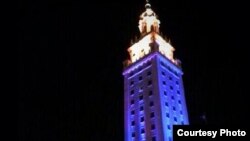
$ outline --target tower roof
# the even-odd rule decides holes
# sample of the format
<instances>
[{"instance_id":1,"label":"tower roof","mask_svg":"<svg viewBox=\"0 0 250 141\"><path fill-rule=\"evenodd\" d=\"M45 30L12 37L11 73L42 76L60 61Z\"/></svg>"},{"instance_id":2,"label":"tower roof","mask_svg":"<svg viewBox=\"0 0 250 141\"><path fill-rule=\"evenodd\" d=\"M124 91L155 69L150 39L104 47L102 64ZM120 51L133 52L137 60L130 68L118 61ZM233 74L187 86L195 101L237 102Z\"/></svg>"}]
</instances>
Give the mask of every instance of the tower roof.
<instances>
[{"instance_id":1,"label":"tower roof","mask_svg":"<svg viewBox=\"0 0 250 141\"><path fill-rule=\"evenodd\" d=\"M145 11L140 15L139 26L140 31L141 35L140 39L136 41L128 48L128 51L130 55L130 59L128 59L125 63L124 61L124 66L127 66L136 62L145 56L146 56L151 53L155 52L159 52L174 64L178 66L180 64L177 59L174 58L174 52L175 50L168 40L164 39L159 33L159 27L160 21L157 16L155 12L152 10L151 6L148 1L145 5Z\"/></svg>"},{"instance_id":2,"label":"tower roof","mask_svg":"<svg viewBox=\"0 0 250 141\"><path fill-rule=\"evenodd\" d=\"M139 25L139 29L141 33L141 34L145 34L150 32L152 31L159 32L159 27L160 21L157 16L155 12L152 10L151 5L148 0L147 1L145 5L145 10L140 16Z\"/></svg>"}]
</instances>

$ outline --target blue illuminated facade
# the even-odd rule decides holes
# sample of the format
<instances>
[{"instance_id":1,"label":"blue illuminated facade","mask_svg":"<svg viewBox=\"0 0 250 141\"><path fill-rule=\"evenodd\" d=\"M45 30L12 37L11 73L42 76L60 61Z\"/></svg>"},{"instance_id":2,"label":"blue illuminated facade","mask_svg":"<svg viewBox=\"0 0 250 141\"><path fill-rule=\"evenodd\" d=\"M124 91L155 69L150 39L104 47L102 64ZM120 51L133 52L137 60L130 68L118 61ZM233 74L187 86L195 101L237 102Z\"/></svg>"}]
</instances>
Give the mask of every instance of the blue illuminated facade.
<instances>
[{"instance_id":1,"label":"blue illuminated facade","mask_svg":"<svg viewBox=\"0 0 250 141\"><path fill-rule=\"evenodd\" d=\"M151 30L142 35L142 37L137 43L136 47L131 46L129 51L131 55L130 59L124 62L124 69L123 73L124 77L124 119L125 137L125 141L172 141L172 135L173 125L185 125L189 124L188 116L185 99L182 77L183 73L180 66L180 61L167 56L160 48L164 48L165 43L160 43L160 35L158 35L158 29L152 27ZM137 49L134 48L146 45L144 40L140 45L140 41L147 36L153 37L146 46L150 47L148 52L141 55L137 59L133 59L138 53ZM146 50L143 47L139 49L142 52ZM152 8L148 6L147 8Z\"/></svg>"}]
</instances>

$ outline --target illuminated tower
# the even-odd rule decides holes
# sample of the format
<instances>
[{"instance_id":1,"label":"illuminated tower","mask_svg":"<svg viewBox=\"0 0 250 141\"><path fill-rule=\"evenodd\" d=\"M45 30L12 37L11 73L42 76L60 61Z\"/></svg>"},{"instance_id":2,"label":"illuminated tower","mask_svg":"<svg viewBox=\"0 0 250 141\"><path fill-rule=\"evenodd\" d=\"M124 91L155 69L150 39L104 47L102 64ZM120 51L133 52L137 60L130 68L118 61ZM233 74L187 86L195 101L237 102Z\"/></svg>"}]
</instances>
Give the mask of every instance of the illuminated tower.
<instances>
[{"instance_id":1,"label":"illuminated tower","mask_svg":"<svg viewBox=\"0 0 250 141\"><path fill-rule=\"evenodd\" d=\"M151 8L151 6L148 2L145 6L146 10L140 15L139 26L141 37L133 45L128 48L130 59L124 61L124 69L123 73L124 77L124 113L125 141L172 141L172 133L173 125L185 125L189 124L188 116L185 99L182 77L183 73L180 66L180 61L174 58L173 54L174 50L173 46L159 34L159 28L160 22Z\"/></svg>"}]
</instances>

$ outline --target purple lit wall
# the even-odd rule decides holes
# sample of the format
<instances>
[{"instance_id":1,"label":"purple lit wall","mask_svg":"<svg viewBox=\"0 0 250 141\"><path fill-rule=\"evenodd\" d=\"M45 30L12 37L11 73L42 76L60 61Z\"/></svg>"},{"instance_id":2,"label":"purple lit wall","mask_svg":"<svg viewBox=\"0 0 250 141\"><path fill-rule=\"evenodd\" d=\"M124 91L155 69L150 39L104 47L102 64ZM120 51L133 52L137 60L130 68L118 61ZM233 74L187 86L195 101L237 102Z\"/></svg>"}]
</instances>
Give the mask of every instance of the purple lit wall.
<instances>
[{"instance_id":1,"label":"purple lit wall","mask_svg":"<svg viewBox=\"0 0 250 141\"><path fill-rule=\"evenodd\" d=\"M164 56L160 54L157 50L156 52L152 52L137 61L124 69L123 76L124 74L124 113L125 141L172 141L172 131L173 125L177 124L181 125L185 125L189 124L184 92L182 77L183 73L180 68L174 64Z\"/></svg>"}]
</instances>

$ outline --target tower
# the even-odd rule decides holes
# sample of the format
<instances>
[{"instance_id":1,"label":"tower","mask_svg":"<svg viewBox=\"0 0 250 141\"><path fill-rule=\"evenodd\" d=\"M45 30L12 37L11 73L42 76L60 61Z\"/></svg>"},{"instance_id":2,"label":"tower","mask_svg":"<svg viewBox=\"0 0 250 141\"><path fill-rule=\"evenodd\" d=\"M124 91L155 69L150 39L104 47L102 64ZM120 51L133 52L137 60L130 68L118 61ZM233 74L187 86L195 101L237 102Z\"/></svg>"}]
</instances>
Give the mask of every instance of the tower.
<instances>
[{"instance_id":1,"label":"tower","mask_svg":"<svg viewBox=\"0 0 250 141\"><path fill-rule=\"evenodd\" d=\"M172 141L172 135L173 125L185 125L189 124L188 116L185 99L182 77L183 73L178 59L175 59L173 53L175 49L172 45L159 34L159 28L160 22L157 16L147 1L144 12L140 15L139 24L139 28L141 35L137 41L128 48L130 59L124 61L124 69L123 73L124 79L124 117L125 141Z\"/></svg>"}]
</instances>

